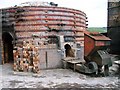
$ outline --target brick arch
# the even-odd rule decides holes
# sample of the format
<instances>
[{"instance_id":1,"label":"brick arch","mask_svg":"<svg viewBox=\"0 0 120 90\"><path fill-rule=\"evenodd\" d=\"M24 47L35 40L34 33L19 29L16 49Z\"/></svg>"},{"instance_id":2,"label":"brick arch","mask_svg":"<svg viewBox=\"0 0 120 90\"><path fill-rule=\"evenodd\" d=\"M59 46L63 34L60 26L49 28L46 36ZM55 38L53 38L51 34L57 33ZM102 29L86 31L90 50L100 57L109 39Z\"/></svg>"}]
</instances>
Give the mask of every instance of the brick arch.
<instances>
[{"instance_id":1,"label":"brick arch","mask_svg":"<svg viewBox=\"0 0 120 90\"><path fill-rule=\"evenodd\" d=\"M14 39L12 34L9 32L3 32L2 35L3 49L3 64L6 63L10 63L14 61L13 58L13 39Z\"/></svg>"},{"instance_id":2,"label":"brick arch","mask_svg":"<svg viewBox=\"0 0 120 90\"><path fill-rule=\"evenodd\" d=\"M64 49L65 47L65 51L66 57L75 57L74 54L74 53L70 45L69 44L65 44Z\"/></svg>"}]
</instances>

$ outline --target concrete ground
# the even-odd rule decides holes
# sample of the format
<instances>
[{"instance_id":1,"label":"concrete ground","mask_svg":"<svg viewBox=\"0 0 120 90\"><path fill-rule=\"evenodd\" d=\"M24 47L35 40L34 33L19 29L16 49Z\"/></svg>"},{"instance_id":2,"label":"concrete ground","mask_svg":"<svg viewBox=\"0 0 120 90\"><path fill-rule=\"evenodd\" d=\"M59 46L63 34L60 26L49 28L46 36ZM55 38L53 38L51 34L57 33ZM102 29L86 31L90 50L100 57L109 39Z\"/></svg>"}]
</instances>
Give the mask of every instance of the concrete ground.
<instances>
[{"instance_id":1,"label":"concrete ground","mask_svg":"<svg viewBox=\"0 0 120 90\"><path fill-rule=\"evenodd\" d=\"M22 72L15 72L12 70L12 66L10 64L6 64L4 65L0 65L0 82L1 88L118 88L118 87L120 83L118 77L113 76L105 77L91 77L87 75L82 74L77 72L73 72L72 70L66 69L58 69L44 70L40 70L42 71L38 74Z\"/></svg>"}]
</instances>

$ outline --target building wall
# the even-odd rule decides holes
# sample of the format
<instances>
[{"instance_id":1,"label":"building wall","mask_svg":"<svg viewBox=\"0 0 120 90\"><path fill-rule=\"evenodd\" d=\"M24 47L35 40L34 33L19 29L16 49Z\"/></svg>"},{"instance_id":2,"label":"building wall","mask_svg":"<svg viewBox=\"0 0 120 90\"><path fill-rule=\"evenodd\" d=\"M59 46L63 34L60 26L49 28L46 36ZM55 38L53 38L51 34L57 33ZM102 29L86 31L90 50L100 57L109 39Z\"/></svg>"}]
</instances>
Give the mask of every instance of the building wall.
<instances>
[{"instance_id":1,"label":"building wall","mask_svg":"<svg viewBox=\"0 0 120 90\"><path fill-rule=\"evenodd\" d=\"M2 64L2 10L0 10L0 64Z\"/></svg>"},{"instance_id":2,"label":"building wall","mask_svg":"<svg viewBox=\"0 0 120 90\"><path fill-rule=\"evenodd\" d=\"M108 35L111 39L111 41L110 52L116 54L120 54L120 47L119 49L120 43L120 38L119 40L120 34L120 1L116 2L108 2L108 32L107 30L108 34Z\"/></svg>"},{"instance_id":3,"label":"building wall","mask_svg":"<svg viewBox=\"0 0 120 90\"><path fill-rule=\"evenodd\" d=\"M64 35L67 40L65 41L73 41L73 40L81 44L82 46L84 43L84 36L83 31L87 30L86 29L86 15L84 12L77 10L68 8L60 7L41 6L31 6L33 7L28 6L24 6L22 7L16 7L3 9L3 26L5 29L13 25L14 25L15 32L17 41L29 40L33 39L33 36L39 36L35 38L43 38L47 39L48 36L57 35Z\"/></svg>"}]
</instances>

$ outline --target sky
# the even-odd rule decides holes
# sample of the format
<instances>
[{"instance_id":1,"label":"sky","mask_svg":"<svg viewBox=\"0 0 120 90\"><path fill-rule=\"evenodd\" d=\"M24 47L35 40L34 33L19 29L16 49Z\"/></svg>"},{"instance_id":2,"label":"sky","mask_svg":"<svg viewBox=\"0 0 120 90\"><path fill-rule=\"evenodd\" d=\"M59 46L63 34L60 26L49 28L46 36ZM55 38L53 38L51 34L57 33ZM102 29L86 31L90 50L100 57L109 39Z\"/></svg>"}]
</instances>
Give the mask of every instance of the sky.
<instances>
[{"instance_id":1,"label":"sky","mask_svg":"<svg viewBox=\"0 0 120 90\"><path fill-rule=\"evenodd\" d=\"M66 7L75 9L80 10L86 13L86 14L88 18L88 23L87 21L88 27L107 27L107 0L0 0L0 8L4 8L13 6L18 5L21 3L27 2L30 1L42 1L46 2L45 1L49 2L53 2L58 4L58 6L62 7Z\"/></svg>"}]
</instances>

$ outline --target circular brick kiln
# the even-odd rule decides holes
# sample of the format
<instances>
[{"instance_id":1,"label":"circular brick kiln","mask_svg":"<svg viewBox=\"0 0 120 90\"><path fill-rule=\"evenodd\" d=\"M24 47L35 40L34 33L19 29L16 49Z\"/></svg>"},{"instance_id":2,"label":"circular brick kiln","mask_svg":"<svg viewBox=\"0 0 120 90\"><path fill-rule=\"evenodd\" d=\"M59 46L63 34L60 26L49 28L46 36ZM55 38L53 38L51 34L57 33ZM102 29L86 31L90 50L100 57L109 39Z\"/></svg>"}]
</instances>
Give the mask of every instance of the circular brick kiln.
<instances>
[{"instance_id":1,"label":"circular brick kiln","mask_svg":"<svg viewBox=\"0 0 120 90\"><path fill-rule=\"evenodd\" d=\"M3 21L2 28L3 30L2 35L6 35L3 33L5 33L9 34L12 38L11 40L11 44L13 44L13 48L17 48L11 52L6 51L6 47L9 48L8 45L3 42L3 50L4 54L3 55L4 61L8 61L5 55L9 56L9 54L14 52L14 67L15 70L21 70L26 71L32 67L29 68L29 66L32 66L34 70L38 70L34 68L44 68L52 68L60 66L61 61L61 57L72 55L66 52L65 51L65 45L70 45L70 50L67 51L69 52L73 52L71 53L75 54L76 50L72 48L76 48L76 43L78 43L78 45L83 46L84 44L84 33L83 33L86 29L86 14L82 11L69 8L62 7L58 7L56 3L55 5L53 2L45 4L37 5L32 4L34 5L29 4L29 5L18 6L2 9L2 23ZM36 50L36 47L40 49ZM75 56L77 55L73 55L71 56ZM64 54L67 53L66 55ZM54 61L54 66L53 64Z\"/></svg>"},{"instance_id":2,"label":"circular brick kiln","mask_svg":"<svg viewBox=\"0 0 120 90\"><path fill-rule=\"evenodd\" d=\"M84 35L83 31L86 30L86 14L83 12L82 11L68 8L55 6L53 5L46 5L42 4L41 6L34 6L36 5L28 6L22 6L3 9L3 13L5 17L6 20L7 20L7 24L11 24L14 25L15 36L16 36L17 41L29 40L33 39L33 37L41 39L44 41L48 41L48 38L54 38L53 36L63 35L65 40L65 42L73 42L73 41L77 42L82 45L83 45L84 39ZM8 30L8 26L10 26L11 25L6 25L6 21L4 21L2 22L5 22L5 25L2 26L7 26L7 28ZM8 21L9 19L9 23Z\"/></svg>"},{"instance_id":3,"label":"circular brick kiln","mask_svg":"<svg viewBox=\"0 0 120 90\"><path fill-rule=\"evenodd\" d=\"M83 12L82 11L68 8L53 6L25 6L17 8L16 7L15 18L16 22L15 24L15 28L16 34L18 41L29 40L33 39L33 37L38 38L44 41L48 41L48 38L54 38L53 36L63 35L65 39L65 42L71 42L76 41L83 45L84 38L84 34L83 31L86 30L86 14ZM51 42L50 40L49 43Z\"/></svg>"}]
</instances>

